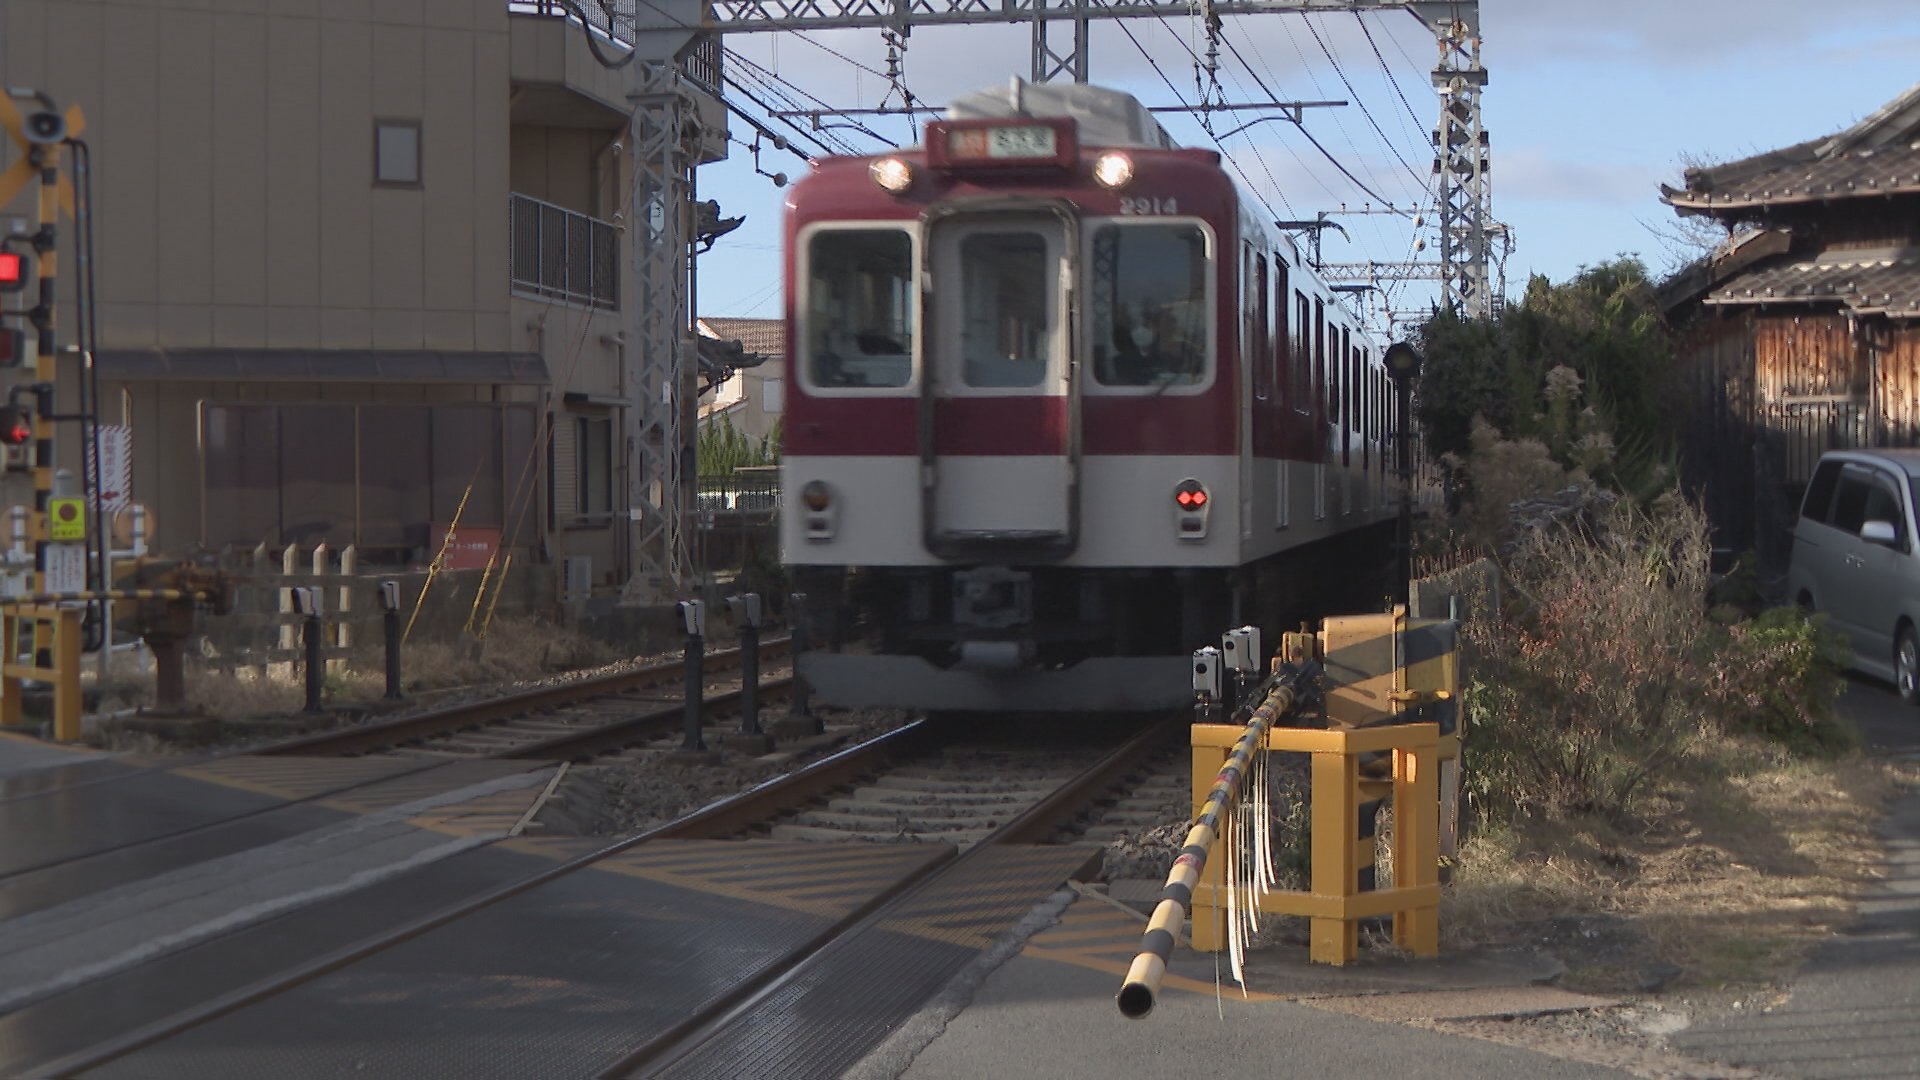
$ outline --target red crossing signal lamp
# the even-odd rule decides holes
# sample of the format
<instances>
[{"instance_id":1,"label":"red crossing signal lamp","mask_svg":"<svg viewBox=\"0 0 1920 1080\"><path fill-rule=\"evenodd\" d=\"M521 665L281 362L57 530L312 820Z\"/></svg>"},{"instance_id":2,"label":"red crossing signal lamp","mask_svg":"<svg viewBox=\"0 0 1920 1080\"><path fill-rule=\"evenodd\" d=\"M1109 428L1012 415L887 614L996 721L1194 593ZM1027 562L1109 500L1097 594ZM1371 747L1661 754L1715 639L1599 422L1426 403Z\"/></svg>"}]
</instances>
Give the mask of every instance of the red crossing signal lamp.
<instances>
[{"instance_id":1,"label":"red crossing signal lamp","mask_svg":"<svg viewBox=\"0 0 1920 1080\"><path fill-rule=\"evenodd\" d=\"M0 444L16 447L24 445L33 440L34 434L33 416L24 408L15 404L0 405Z\"/></svg>"},{"instance_id":2,"label":"red crossing signal lamp","mask_svg":"<svg viewBox=\"0 0 1920 1080\"><path fill-rule=\"evenodd\" d=\"M19 254L8 252L0 252L0 291L18 291L24 287L26 272L25 259Z\"/></svg>"}]
</instances>

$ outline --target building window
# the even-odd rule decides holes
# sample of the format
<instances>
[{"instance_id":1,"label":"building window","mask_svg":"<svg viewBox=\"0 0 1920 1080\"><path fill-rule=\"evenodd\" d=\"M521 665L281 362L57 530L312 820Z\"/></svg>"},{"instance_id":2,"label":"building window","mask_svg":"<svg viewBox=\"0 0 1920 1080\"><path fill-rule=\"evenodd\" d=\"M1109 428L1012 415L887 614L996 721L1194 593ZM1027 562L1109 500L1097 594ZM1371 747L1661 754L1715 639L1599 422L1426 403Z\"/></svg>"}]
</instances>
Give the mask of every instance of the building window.
<instances>
[{"instance_id":1,"label":"building window","mask_svg":"<svg viewBox=\"0 0 1920 1080\"><path fill-rule=\"evenodd\" d=\"M611 419L606 417L577 417L576 422L576 513L583 518L606 518L611 510Z\"/></svg>"},{"instance_id":2,"label":"building window","mask_svg":"<svg viewBox=\"0 0 1920 1080\"><path fill-rule=\"evenodd\" d=\"M421 163L420 158L421 126L418 121L378 120L375 125L375 184L416 187L421 184Z\"/></svg>"},{"instance_id":3,"label":"building window","mask_svg":"<svg viewBox=\"0 0 1920 1080\"><path fill-rule=\"evenodd\" d=\"M784 384L782 379L776 378L769 378L761 381L762 400L761 405L763 413L770 414L777 414L782 412L784 408Z\"/></svg>"}]
</instances>

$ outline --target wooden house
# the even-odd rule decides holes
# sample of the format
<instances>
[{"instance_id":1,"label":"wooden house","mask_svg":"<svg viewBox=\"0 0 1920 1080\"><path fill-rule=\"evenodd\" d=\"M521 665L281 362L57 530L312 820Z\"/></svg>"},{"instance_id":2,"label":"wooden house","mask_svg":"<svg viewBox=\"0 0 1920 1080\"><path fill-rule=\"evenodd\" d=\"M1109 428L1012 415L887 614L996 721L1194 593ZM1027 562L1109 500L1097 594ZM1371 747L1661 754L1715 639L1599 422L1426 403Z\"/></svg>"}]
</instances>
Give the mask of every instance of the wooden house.
<instances>
[{"instance_id":1,"label":"wooden house","mask_svg":"<svg viewBox=\"0 0 1920 1080\"><path fill-rule=\"evenodd\" d=\"M1718 548L1757 552L1763 577L1784 573L1798 502L1814 461L1828 448L1920 445L1920 84L1863 121L1838 134L1726 164L1686 171L1683 188L1662 187L1664 200L1682 215L1708 215L1727 227L1732 240L1664 285L1662 303L1676 328L1678 358L1690 392L1681 470L1690 490L1704 498Z\"/></svg>"}]
</instances>

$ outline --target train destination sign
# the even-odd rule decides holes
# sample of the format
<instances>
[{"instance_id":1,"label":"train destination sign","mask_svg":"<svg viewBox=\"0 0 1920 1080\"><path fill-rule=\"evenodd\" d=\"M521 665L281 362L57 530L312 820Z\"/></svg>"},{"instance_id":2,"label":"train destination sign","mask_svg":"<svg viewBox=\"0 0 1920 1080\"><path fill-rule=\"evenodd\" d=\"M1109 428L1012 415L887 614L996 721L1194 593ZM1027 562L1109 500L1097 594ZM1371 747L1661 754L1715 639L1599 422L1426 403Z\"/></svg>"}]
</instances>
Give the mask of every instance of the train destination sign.
<instances>
[{"instance_id":1,"label":"train destination sign","mask_svg":"<svg viewBox=\"0 0 1920 1080\"><path fill-rule=\"evenodd\" d=\"M948 156L951 160L980 159L1008 160L1013 159L1052 159L1058 154L1056 130L1050 125L1001 125L948 131Z\"/></svg>"}]
</instances>

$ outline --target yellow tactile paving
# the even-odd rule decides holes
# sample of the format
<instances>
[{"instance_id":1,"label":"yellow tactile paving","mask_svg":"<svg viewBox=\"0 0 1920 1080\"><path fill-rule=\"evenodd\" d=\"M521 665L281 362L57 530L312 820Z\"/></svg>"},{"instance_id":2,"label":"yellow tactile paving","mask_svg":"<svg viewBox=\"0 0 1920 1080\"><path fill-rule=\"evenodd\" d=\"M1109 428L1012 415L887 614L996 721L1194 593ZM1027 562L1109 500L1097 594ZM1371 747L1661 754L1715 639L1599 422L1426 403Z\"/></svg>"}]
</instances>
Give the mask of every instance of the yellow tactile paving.
<instances>
[{"instance_id":1,"label":"yellow tactile paving","mask_svg":"<svg viewBox=\"0 0 1920 1080\"><path fill-rule=\"evenodd\" d=\"M1028 940L1021 956L1064 963L1112 974L1116 993L1138 951L1146 925L1145 921L1101 903L1079 900L1068 907L1060 922ZM1168 973L1162 980L1161 992L1178 991L1212 995L1224 992L1242 998L1241 989ZM1248 991L1243 999L1264 1002L1291 1000L1291 996Z\"/></svg>"},{"instance_id":2,"label":"yellow tactile paving","mask_svg":"<svg viewBox=\"0 0 1920 1080\"><path fill-rule=\"evenodd\" d=\"M178 768L173 774L231 788L293 801L306 799L394 774L409 766L391 759L369 758L314 758L240 755Z\"/></svg>"},{"instance_id":3,"label":"yellow tactile paving","mask_svg":"<svg viewBox=\"0 0 1920 1080\"><path fill-rule=\"evenodd\" d=\"M842 915L941 850L929 847L832 847L764 841L665 841L644 845L595 865L600 869L701 892L788 910L830 917ZM823 894L818 886L824 862L839 868L839 886ZM801 896L789 890L790 881L806 881L809 886Z\"/></svg>"}]
</instances>

